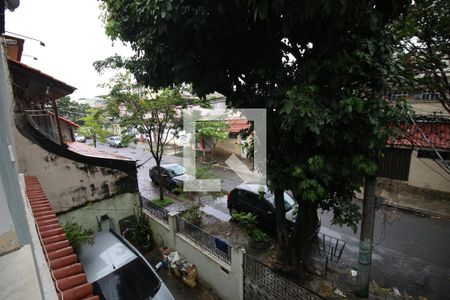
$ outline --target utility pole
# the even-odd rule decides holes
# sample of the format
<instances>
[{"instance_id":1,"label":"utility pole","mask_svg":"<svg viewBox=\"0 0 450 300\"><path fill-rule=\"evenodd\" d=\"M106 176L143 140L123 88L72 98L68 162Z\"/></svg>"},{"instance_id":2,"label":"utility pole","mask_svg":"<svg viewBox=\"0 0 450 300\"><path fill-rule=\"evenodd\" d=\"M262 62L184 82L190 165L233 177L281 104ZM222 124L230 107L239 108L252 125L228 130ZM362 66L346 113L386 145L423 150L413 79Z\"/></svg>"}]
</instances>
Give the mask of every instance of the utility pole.
<instances>
[{"instance_id":1,"label":"utility pole","mask_svg":"<svg viewBox=\"0 0 450 300\"><path fill-rule=\"evenodd\" d=\"M357 281L356 294L360 297L367 298L369 294L369 288L373 243L374 225L376 201L375 191L376 187L376 176L365 177L363 207L361 229L358 264Z\"/></svg>"}]
</instances>

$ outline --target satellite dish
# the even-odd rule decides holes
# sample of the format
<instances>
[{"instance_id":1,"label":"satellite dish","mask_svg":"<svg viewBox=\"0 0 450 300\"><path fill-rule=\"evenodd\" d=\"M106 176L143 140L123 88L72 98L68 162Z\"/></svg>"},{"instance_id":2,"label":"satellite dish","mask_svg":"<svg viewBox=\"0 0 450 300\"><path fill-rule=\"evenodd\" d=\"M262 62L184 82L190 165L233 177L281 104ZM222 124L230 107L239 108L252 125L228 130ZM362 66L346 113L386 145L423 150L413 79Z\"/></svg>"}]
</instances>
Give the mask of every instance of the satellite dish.
<instances>
[{"instance_id":1,"label":"satellite dish","mask_svg":"<svg viewBox=\"0 0 450 300\"><path fill-rule=\"evenodd\" d=\"M20 4L20 0L6 0L6 6L10 11L14 11L19 5Z\"/></svg>"}]
</instances>

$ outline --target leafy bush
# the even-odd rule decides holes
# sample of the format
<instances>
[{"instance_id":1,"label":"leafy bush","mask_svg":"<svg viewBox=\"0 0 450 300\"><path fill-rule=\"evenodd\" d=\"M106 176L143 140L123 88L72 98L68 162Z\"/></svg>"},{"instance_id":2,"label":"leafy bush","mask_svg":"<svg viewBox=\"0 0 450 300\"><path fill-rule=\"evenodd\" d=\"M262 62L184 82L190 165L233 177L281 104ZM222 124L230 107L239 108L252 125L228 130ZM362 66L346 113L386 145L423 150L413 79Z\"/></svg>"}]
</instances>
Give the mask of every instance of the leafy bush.
<instances>
[{"instance_id":1,"label":"leafy bush","mask_svg":"<svg viewBox=\"0 0 450 300\"><path fill-rule=\"evenodd\" d=\"M192 223L198 225L201 223L202 218L204 214L205 213L200 210L200 205L198 204L194 204L182 214L183 218Z\"/></svg>"},{"instance_id":2,"label":"leafy bush","mask_svg":"<svg viewBox=\"0 0 450 300\"><path fill-rule=\"evenodd\" d=\"M80 253L82 245L88 245L92 246L95 243L94 232L92 229L86 229L81 225L74 221L72 222L69 221L62 226L63 231L64 231L72 247L76 253Z\"/></svg>"},{"instance_id":3,"label":"leafy bush","mask_svg":"<svg viewBox=\"0 0 450 300\"><path fill-rule=\"evenodd\" d=\"M137 245L143 245L149 243L153 243L153 233L151 229L151 227L146 218L144 214L140 211L137 213L135 213L132 219L132 241Z\"/></svg>"},{"instance_id":4,"label":"leafy bush","mask_svg":"<svg viewBox=\"0 0 450 300\"><path fill-rule=\"evenodd\" d=\"M136 143L136 137L132 135L126 134L125 134L121 136L121 143L120 143L122 147L128 147L130 143Z\"/></svg>"},{"instance_id":5,"label":"leafy bush","mask_svg":"<svg viewBox=\"0 0 450 300\"><path fill-rule=\"evenodd\" d=\"M233 212L232 215L233 218L236 222L244 227L251 241L256 242L266 242L268 239L268 235L256 227L257 224L256 215L250 212L247 213L243 212Z\"/></svg>"}]
</instances>

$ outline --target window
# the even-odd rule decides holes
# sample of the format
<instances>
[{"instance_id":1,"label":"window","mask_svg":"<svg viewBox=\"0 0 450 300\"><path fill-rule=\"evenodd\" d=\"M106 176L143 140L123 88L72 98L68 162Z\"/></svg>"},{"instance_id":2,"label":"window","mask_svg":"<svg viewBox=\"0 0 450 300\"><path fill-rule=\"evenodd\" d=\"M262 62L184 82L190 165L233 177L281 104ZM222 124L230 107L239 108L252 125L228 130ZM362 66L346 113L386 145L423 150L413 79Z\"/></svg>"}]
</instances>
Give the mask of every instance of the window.
<instances>
[{"instance_id":1,"label":"window","mask_svg":"<svg viewBox=\"0 0 450 300\"><path fill-rule=\"evenodd\" d=\"M432 100L439 100L440 98L440 93L436 92L425 92L421 94L421 100L425 101Z\"/></svg>"},{"instance_id":2,"label":"window","mask_svg":"<svg viewBox=\"0 0 450 300\"><path fill-rule=\"evenodd\" d=\"M396 100L401 98L405 98L408 97L408 93L407 92L399 91L395 91L397 92L392 92L388 93L388 96L389 100Z\"/></svg>"}]
</instances>

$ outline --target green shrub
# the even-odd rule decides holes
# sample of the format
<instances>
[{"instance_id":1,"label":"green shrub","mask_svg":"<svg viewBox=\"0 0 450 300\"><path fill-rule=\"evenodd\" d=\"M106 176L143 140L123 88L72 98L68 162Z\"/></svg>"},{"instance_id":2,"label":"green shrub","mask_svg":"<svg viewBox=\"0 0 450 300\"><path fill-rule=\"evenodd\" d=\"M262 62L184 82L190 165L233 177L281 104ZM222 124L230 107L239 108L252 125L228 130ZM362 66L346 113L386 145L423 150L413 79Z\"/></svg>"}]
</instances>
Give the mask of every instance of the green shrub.
<instances>
[{"instance_id":1,"label":"green shrub","mask_svg":"<svg viewBox=\"0 0 450 300\"><path fill-rule=\"evenodd\" d=\"M139 210L136 214L136 211L132 219L132 240L135 244L136 245L143 245L149 243L153 244L153 233L145 215L140 211Z\"/></svg>"},{"instance_id":2,"label":"green shrub","mask_svg":"<svg viewBox=\"0 0 450 300\"><path fill-rule=\"evenodd\" d=\"M232 215L233 219L239 224L244 227L251 241L256 242L264 242L268 240L268 235L255 226L257 225L256 215L250 212L247 213L243 212L233 212Z\"/></svg>"},{"instance_id":3,"label":"green shrub","mask_svg":"<svg viewBox=\"0 0 450 300\"><path fill-rule=\"evenodd\" d=\"M199 225L201 223L204 212L201 211L200 206L199 204L194 204L186 210L182 215L186 220L195 225Z\"/></svg>"},{"instance_id":4,"label":"green shrub","mask_svg":"<svg viewBox=\"0 0 450 300\"><path fill-rule=\"evenodd\" d=\"M88 245L92 246L95 243L94 232L92 229L85 229L81 225L74 221L73 222L69 221L62 226L62 228L66 235L72 247L76 253L80 253L83 245Z\"/></svg>"}]
</instances>

